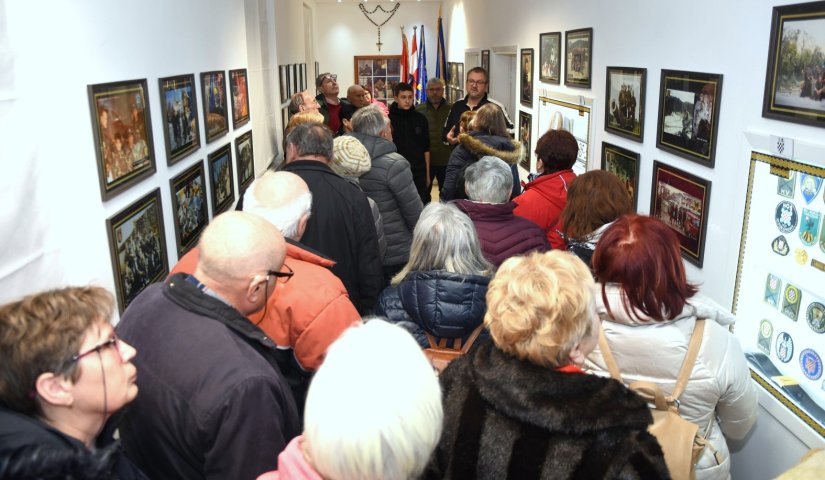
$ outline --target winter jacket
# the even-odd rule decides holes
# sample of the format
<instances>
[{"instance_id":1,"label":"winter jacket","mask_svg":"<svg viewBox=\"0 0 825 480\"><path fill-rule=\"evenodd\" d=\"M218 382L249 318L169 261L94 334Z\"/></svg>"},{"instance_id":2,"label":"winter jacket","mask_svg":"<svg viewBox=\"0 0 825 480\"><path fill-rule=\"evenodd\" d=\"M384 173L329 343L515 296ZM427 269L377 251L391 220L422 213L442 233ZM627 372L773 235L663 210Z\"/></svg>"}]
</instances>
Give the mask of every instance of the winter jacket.
<instances>
[{"instance_id":1,"label":"winter jacket","mask_svg":"<svg viewBox=\"0 0 825 480\"><path fill-rule=\"evenodd\" d=\"M570 184L577 175L570 169L543 175L524 185L524 192L513 200L517 203L514 213L533 222L545 231L550 246L554 249L564 249L566 244L557 230L561 230L560 218L567 201L567 191Z\"/></svg>"},{"instance_id":2,"label":"winter jacket","mask_svg":"<svg viewBox=\"0 0 825 480\"><path fill-rule=\"evenodd\" d=\"M379 258L382 262L386 254L387 246L386 236L384 232L383 219L377 204L372 198L366 196L373 218L373 222L376 230L379 252ZM340 175L355 185L361 190L359 177L356 177Z\"/></svg>"},{"instance_id":3,"label":"winter jacket","mask_svg":"<svg viewBox=\"0 0 825 480\"><path fill-rule=\"evenodd\" d=\"M398 285L388 287L380 294L376 309L376 315L382 316L408 330L424 349L429 346L425 331L439 338L465 338L481 323L486 312L486 293L490 278L485 276L465 275L438 270L410 272Z\"/></svg>"},{"instance_id":4,"label":"winter jacket","mask_svg":"<svg viewBox=\"0 0 825 480\"><path fill-rule=\"evenodd\" d=\"M597 246L598 242L603 234L614 222L610 222L603 225L580 239L565 238L567 245L567 250L574 254L579 258L592 270L592 257Z\"/></svg>"},{"instance_id":5,"label":"winter jacket","mask_svg":"<svg viewBox=\"0 0 825 480\"><path fill-rule=\"evenodd\" d=\"M616 381L582 373L571 373L544 368L511 356L488 342L453 361L440 375L444 409L444 430L425 478L518 480L533 479L646 479L670 478L656 439L645 430L653 417L642 399Z\"/></svg>"},{"instance_id":6,"label":"winter jacket","mask_svg":"<svg viewBox=\"0 0 825 480\"><path fill-rule=\"evenodd\" d=\"M413 231L423 208L422 203L415 186L409 164L402 156L397 153L395 145L390 141L380 137L356 132L347 134L359 140L369 152L372 164L371 170L360 177L360 185L364 192L377 203L384 223L384 231L387 241L387 249L383 262L385 266L403 265L408 261Z\"/></svg>"},{"instance_id":7,"label":"winter jacket","mask_svg":"<svg viewBox=\"0 0 825 480\"><path fill-rule=\"evenodd\" d=\"M482 252L487 259L497 267L509 257L528 253L534 251L542 252L548 250L548 245L544 232L535 223L512 214L516 205L513 201L501 204L492 204L475 202L468 200L455 200L454 202L458 208L467 214L474 223L481 245Z\"/></svg>"},{"instance_id":8,"label":"winter jacket","mask_svg":"<svg viewBox=\"0 0 825 480\"><path fill-rule=\"evenodd\" d=\"M484 156L494 156L501 159L511 166L511 170L513 174L513 190L511 198L516 196L520 191L520 184L517 165L522 153L522 144L507 137L492 136L479 132L473 132L459 135L459 144L453 151L450 157L445 176L445 181L440 193L442 200L446 201L461 198L467 198L464 188L464 169Z\"/></svg>"},{"instance_id":9,"label":"winter jacket","mask_svg":"<svg viewBox=\"0 0 825 480\"><path fill-rule=\"evenodd\" d=\"M666 395L672 391L697 319L707 319L699 354L685 390L679 399L681 417L698 425L702 434L710 423L710 443L719 453L723 463L717 465L711 450L706 448L696 467L697 480L724 479L729 478L730 464L728 448L723 434L734 439L743 439L755 421L757 412L757 396L743 352L737 340L729 330L735 318L712 300L702 295L695 295L675 319L659 323L641 314L630 313L622 305L621 290L617 285L607 284L604 292L612 314L608 314L603 296L597 292L597 310L603 321L603 327L607 340L625 382L642 379L658 383ZM589 355L586 367L601 375L607 375L607 369L600 351L598 347Z\"/></svg>"},{"instance_id":10,"label":"winter jacket","mask_svg":"<svg viewBox=\"0 0 825 480\"><path fill-rule=\"evenodd\" d=\"M257 480L323 480L323 478L307 461L301 447L303 436L298 436L291 441L285 450L278 455L278 470L265 473L257 478Z\"/></svg>"},{"instance_id":11,"label":"winter jacket","mask_svg":"<svg viewBox=\"0 0 825 480\"><path fill-rule=\"evenodd\" d=\"M391 121L393 141L399 154L403 156L409 163L413 171L426 172L425 153L430 151L429 127L426 117L413 108L405 110L398 107L396 102L389 107L389 117Z\"/></svg>"},{"instance_id":12,"label":"winter jacket","mask_svg":"<svg viewBox=\"0 0 825 480\"><path fill-rule=\"evenodd\" d=\"M427 101L420 104L416 107L416 111L424 115L428 123L429 139L430 143L431 165L436 166L446 167L452 150L450 146L444 143L442 139L442 129L449 115L452 105L444 99L435 107L431 102Z\"/></svg>"}]
</instances>

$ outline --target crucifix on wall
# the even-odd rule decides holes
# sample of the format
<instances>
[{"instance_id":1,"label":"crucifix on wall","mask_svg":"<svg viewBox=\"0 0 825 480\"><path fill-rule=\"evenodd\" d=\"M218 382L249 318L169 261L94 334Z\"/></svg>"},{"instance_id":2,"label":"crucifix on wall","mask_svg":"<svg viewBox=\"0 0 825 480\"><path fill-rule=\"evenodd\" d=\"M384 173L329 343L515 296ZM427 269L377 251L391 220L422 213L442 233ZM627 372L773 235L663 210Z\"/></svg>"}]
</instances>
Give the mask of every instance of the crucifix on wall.
<instances>
[{"instance_id":1,"label":"crucifix on wall","mask_svg":"<svg viewBox=\"0 0 825 480\"><path fill-rule=\"evenodd\" d=\"M381 5L377 5L372 11L368 11L364 5L359 3L359 8L367 19L378 28L378 40L376 44L379 52L383 44L381 41L381 27L385 25L394 15L398 10L401 5L398 3L389 11L384 9ZM384 21L379 24L370 16L374 14L380 9L384 13L389 15Z\"/></svg>"}]
</instances>

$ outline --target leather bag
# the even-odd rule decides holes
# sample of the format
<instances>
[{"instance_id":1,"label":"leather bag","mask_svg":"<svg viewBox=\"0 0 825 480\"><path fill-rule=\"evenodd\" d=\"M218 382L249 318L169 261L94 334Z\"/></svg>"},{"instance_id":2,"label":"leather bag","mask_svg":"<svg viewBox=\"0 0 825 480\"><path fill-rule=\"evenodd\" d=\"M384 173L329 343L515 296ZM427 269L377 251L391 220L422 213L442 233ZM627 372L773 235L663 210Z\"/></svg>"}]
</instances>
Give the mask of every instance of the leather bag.
<instances>
[{"instance_id":1,"label":"leather bag","mask_svg":"<svg viewBox=\"0 0 825 480\"><path fill-rule=\"evenodd\" d=\"M447 338L442 338L437 341L430 333L425 331L430 347L423 350L424 354L428 359L435 370L440 373L444 370L451 361L466 353L480 334L485 324L482 323L472 331L466 342L462 346L462 338L453 339L453 347L447 347Z\"/></svg>"}]
</instances>

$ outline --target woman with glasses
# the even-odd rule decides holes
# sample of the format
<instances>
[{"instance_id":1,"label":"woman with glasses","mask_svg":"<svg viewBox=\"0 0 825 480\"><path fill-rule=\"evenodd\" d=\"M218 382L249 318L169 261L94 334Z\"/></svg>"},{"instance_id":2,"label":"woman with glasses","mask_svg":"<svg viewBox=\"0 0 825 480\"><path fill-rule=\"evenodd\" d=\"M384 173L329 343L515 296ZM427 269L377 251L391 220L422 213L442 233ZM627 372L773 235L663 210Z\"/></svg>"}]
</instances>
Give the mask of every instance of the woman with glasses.
<instances>
[{"instance_id":1,"label":"woman with glasses","mask_svg":"<svg viewBox=\"0 0 825 480\"><path fill-rule=\"evenodd\" d=\"M101 435L104 425L111 415L132 401L137 395L136 370L131 360L136 354L135 349L118 339L110 323L113 307L112 295L100 287L70 287L36 294L0 307L0 407L0 478L146 478L122 453L112 439Z\"/></svg>"}]
</instances>

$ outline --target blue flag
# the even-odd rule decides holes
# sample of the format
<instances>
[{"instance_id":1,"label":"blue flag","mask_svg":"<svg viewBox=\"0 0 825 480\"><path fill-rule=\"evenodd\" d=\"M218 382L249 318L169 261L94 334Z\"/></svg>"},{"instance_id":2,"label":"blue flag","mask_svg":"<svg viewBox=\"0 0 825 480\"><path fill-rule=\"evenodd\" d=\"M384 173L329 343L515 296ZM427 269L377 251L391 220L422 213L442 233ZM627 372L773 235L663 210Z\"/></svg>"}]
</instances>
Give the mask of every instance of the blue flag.
<instances>
[{"instance_id":1,"label":"blue flag","mask_svg":"<svg viewBox=\"0 0 825 480\"><path fill-rule=\"evenodd\" d=\"M421 28L420 47L418 51L418 58L419 72L416 96L416 103L421 103L426 102L427 98L426 90L428 75L427 77L425 42L424 27L422 24Z\"/></svg>"},{"instance_id":2,"label":"blue flag","mask_svg":"<svg viewBox=\"0 0 825 480\"><path fill-rule=\"evenodd\" d=\"M441 14L441 10L439 8L438 27L437 50L436 77L442 79L446 86L449 82L449 72L447 68L445 47L443 27Z\"/></svg>"}]
</instances>

